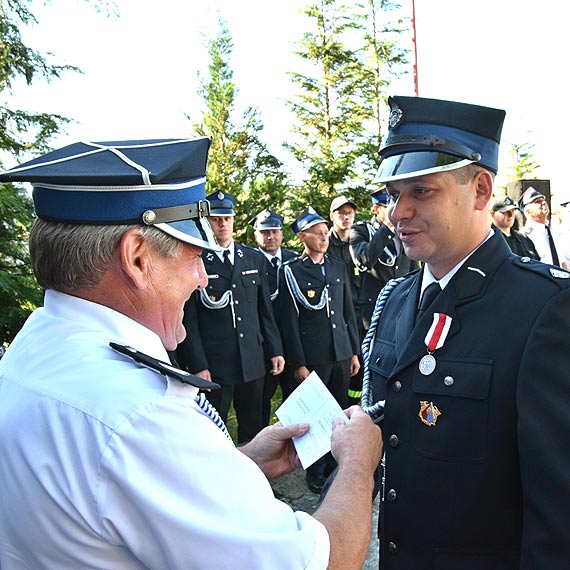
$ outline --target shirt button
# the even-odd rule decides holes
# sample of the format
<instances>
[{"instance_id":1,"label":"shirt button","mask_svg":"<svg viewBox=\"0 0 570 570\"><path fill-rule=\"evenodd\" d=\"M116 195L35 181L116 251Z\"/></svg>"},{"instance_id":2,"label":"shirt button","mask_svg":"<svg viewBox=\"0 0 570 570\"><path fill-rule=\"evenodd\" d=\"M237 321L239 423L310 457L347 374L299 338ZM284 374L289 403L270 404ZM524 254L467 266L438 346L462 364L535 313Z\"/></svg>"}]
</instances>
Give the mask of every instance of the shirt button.
<instances>
[{"instance_id":1,"label":"shirt button","mask_svg":"<svg viewBox=\"0 0 570 570\"><path fill-rule=\"evenodd\" d=\"M388 544L388 549L391 554L396 554L398 549L397 544L391 541Z\"/></svg>"},{"instance_id":2,"label":"shirt button","mask_svg":"<svg viewBox=\"0 0 570 570\"><path fill-rule=\"evenodd\" d=\"M445 386L452 386L454 383L454 378L451 376L447 376L444 378L444 382Z\"/></svg>"},{"instance_id":3,"label":"shirt button","mask_svg":"<svg viewBox=\"0 0 570 570\"><path fill-rule=\"evenodd\" d=\"M395 392L399 392L400 391L402 387L402 383L398 380L393 383L393 389Z\"/></svg>"},{"instance_id":4,"label":"shirt button","mask_svg":"<svg viewBox=\"0 0 570 570\"><path fill-rule=\"evenodd\" d=\"M387 494L387 497L390 502L394 502L396 500L397 496L397 494L395 490L394 489L390 489Z\"/></svg>"},{"instance_id":5,"label":"shirt button","mask_svg":"<svg viewBox=\"0 0 570 570\"><path fill-rule=\"evenodd\" d=\"M392 447L397 447L399 443L399 439L397 435L393 434L389 437L389 445Z\"/></svg>"}]
</instances>

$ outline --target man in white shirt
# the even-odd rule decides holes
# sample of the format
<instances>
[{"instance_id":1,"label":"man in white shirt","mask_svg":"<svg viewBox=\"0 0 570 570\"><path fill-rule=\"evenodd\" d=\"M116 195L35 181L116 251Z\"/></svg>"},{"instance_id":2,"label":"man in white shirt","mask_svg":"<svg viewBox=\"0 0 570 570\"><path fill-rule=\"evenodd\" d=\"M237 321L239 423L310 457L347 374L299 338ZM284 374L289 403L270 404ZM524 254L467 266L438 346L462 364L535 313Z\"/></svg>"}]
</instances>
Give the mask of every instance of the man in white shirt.
<instances>
[{"instance_id":1,"label":"man in white shirt","mask_svg":"<svg viewBox=\"0 0 570 570\"><path fill-rule=\"evenodd\" d=\"M558 246L555 241L549 226L549 220L550 210L545 196L532 187L529 187L522 196L520 200L521 207L526 218L525 226L520 230L523 235L531 239L534 244L542 262L560 266L560 255L558 252Z\"/></svg>"},{"instance_id":2,"label":"man in white shirt","mask_svg":"<svg viewBox=\"0 0 570 570\"><path fill-rule=\"evenodd\" d=\"M268 427L247 445L236 449L217 413L198 390L216 390L217 385L172 367L166 351L173 351L186 334L182 323L184 303L195 289L204 287L207 281L201 257L202 249L216 250L207 218L210 209L204 192L208 139L75 143L0 174L0 182L31 181L37 218L30 236L31 260L37 279L46 291L44 307L35 310L0 361L0 566L2 570L91 568L96 569L283 568L359 567L365 559L370 532L373 474L381 452L380 431L357 407L346 411L350 421L333 425L332 447L343 475L312 518L275 499L267 479L291 471L300 465L290 438L307 432L308 424ZM363 448L368 458L356 453Z\"/></svg>"}]
</instances>

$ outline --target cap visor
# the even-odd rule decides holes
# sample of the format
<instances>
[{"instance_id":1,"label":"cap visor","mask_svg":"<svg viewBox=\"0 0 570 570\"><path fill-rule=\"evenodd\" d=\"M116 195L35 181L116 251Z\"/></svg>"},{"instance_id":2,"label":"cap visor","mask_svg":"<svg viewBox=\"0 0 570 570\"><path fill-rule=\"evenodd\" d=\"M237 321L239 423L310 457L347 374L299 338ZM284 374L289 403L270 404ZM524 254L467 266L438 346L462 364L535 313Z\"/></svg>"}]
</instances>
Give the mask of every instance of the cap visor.
<instances>
[{"instance_id":1,"label":"cap visor","mask_svg":"<svg viewBox=\"0 0 570 570\"><path fill-rule=\"evenodd\" d=\"M379 170L373 182L387 182L405 179L429 174L457 169L472 163L475 161L453 155L436 152L408 152L408 153L389 156L383 159L380 165Z\"/></svg>"},{"instance_id":2,"label":"cap visor","mask_svg":"<svg viewBox=\"0 0 570 570\"><path fill-rule=\"evenodd\" d=\"M206 250L215 251L220 251L221 249L217 243L209 222L206 218L191 219L157 224L155 226L171 236L184 242L201 248Z\"/></svg>"}]
</instances>

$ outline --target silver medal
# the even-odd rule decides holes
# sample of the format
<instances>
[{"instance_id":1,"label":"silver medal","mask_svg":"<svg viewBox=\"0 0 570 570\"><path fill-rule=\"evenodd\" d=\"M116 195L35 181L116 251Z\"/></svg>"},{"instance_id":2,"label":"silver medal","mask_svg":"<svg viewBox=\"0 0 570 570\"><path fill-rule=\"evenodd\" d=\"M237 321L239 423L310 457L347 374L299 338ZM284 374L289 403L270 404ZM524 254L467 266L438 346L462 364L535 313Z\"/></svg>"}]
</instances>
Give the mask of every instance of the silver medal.
<instances>
[{"instance_id":1,"label":"silver medal","mask_svg":"<svg viewBox=\"0 0 570 570\"><path fill-rule=\"evenodd\" d=\"M436 366L436 360L431 354L427 354L422 357L419 363L419 371L424 375L430 375L435 370Z\"/></svg>"}]
</instances>

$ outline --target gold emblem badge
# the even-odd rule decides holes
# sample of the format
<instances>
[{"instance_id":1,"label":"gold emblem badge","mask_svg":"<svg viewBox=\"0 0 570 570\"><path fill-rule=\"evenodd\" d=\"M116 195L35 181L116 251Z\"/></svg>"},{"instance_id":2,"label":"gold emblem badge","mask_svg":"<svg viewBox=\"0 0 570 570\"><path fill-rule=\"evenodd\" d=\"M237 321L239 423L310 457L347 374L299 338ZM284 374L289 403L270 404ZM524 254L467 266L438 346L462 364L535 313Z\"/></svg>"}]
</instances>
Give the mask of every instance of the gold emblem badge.
<instances>
[{"instance_id":1,"label":"gold emblem badge","mask_svg":"<svg viewBox=\"0 0 570 570\"><path fill-rule=\"evenodd\" d=\"M424 424L434 427L441 413L435 405L431 402L424 401L420 401L420 410L418 416Z\"/></svg>"},{"instance_id":2,"label":"gold emblem badge","mask_svg":"<svg viewBox=\"0 0 570 570\"><path fill-rule=\"evenodd\" d=\"M316 292L313 290L308 290L307 293L307 297L311 299L315 297Z\"/></svg>"}]
</instances>

